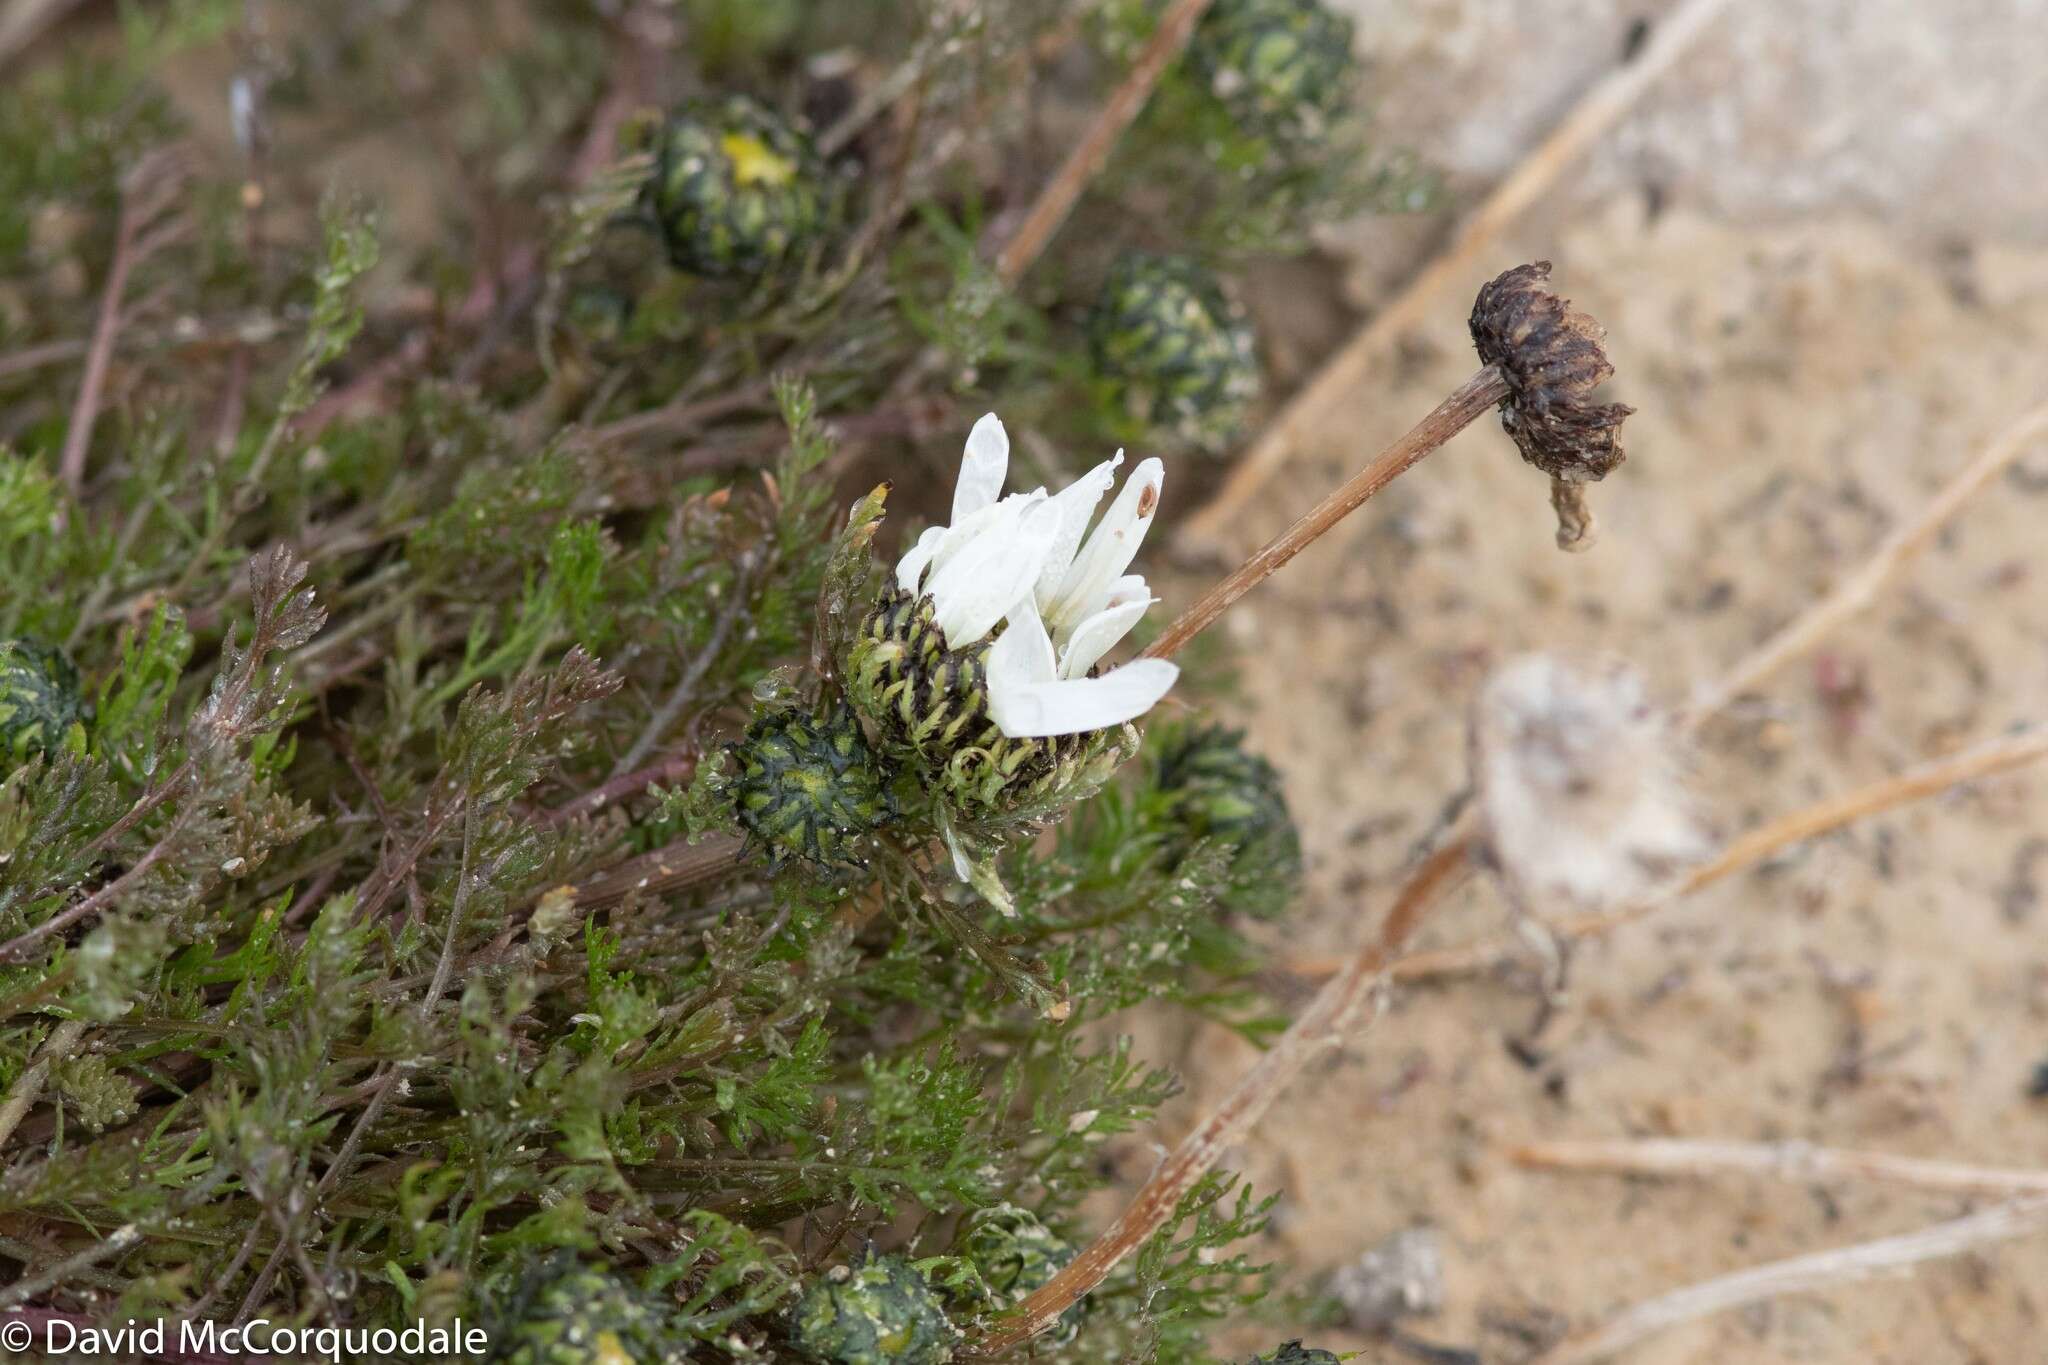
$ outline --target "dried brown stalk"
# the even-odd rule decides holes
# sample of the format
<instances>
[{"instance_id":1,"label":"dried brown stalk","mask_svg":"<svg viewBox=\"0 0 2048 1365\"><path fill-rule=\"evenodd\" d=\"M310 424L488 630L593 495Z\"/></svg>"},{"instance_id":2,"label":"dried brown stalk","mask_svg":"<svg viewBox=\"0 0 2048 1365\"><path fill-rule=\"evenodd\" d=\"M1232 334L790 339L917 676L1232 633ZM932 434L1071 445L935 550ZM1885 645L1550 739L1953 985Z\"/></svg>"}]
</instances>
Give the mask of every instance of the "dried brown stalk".
<instances>
[{"instance_id":1,"label":"dried brown stalk","mask_svg":"<svg viewBox=\"0 0 2048 1365\"><path fill-rule=\"evenodd\" d=\"M1650 40L1637 57L1592 87L1549 135L1482 202L1440 255L1431 260L1294 396L1238 462L1215 496L1182 523L1177 540L1187 549L1209 551L1227 542L1244 506L1307 441L1309 433L1365 386L1387 346L1421 319L1437 294L1467 274L1472 264L1521 213L1542 197L1568 166L1635 105L1636 101L1686 53L1728 0L1684 0L1674 12L1658 22Z\"/></svg>"},{"instance_id":2,"label":"dried brown stalk","mask_svg":"<svg viewBox=\"0 0 2048 1365\"><path fill-rule=\"evenodd\" d=\"M1787 847L1827 834L1853 823L2048 756L2048 726L2033 726L1784 815L1737 838L1665 893L1619 909L1548 922L1546 928L1563 939L1597 937L1644 918L1663 905L1761 863ZM1392 966L1395 980L1416 980L1473 974L1494 969L1527 955L1526 939L1504 934L1466 945L1405 955ZM1331 976L1342 968L1342 958L1291 960L1288 972L1312 979Z\"/></svg>"},{"instance_id":3,"label":"dried brown stalk","mask_svg":"<svg viewBox=\"0 0 2048 1365\"><path fill-rule=\"evenodd\" d=\"M1823 597L1757 647L1692 702L1687 714L1694 722L1718 710L1790 660L1813 646L1821 636L1870 604L1883 584L1920 550L1976 495L2048 431L2048 402L2031 409L1993 441L1878 546L1874 553Z\"/></svg>"},{"instance_id":4,"label":"dried brown stalk","mask_svg":"<svg viewBox=\"0 0 2048 1365\"><path fill-rule=\"evenodd\" d=\"M1177 1202L1251 1126L1308 1060L1341 1042L1365 1020L1361 1009L1383 977L1405 978L1453 967L1467 969L1475 950L1402 957L1399 952L1427 912L1470 873L1470 835L1452 838L1413 873L1375 939L1351 959L1330 964L1331 977L1300 1017L1146 1183L1120 1217L1068 1267L1024 1303L980 1348L990 1352L1018 1343L1047 1326L1163 1224ZM2039 727L1781 817L1731 842L1713 859L1677 882L1672 892L1610 915L1586 918L1603 929L1644 915L1676 895L1687 894L1755 865L1788 845L1967 781L2048 755L2048 727ZM1485 961L1497 960L1507 945L1481 945ZM1567 935L1584 926L1569 922L1554 928Z\"/></svg>"},{"instance_id":5,"label":"dried brown stalk","mask_svg":"<svg viewBox=\"0 0 2048 1365\"><path fill-rule=\"evenodd\" d=\"M1513 1147L1506 1154L1518 1165L1541 1170L1632 1175L1707 1176L1724 1173L1756 1174L1805 1183L1864 1181L1951 1193L2008 1196L2023 1194L2048 1196L2048 1171L1995 1168L1944 1161L1916 1159L1883 1153L1823 1148L1802 1141L1756 1142L1673 1139L1546 1141Z\"/></svg>"},{"instance_id":6,"label":"dried brown stalk","mask_svg":"<svg viewBox=\"0 0 2048 1365\"><path fill-rule=\"evenodd\" d=\"M995 271L1003 284L1013 287L1043 252L1087 187L1106 163L1118 140L1140 113L1164 72L1182 52L1211 0L1174 0L1121 84L1112 93L1056 174L1043 188L1018 227L995 257Z\"/></svg>"},{"instance_id":7,"label":"dried brown stalk","mask_svg":"<svg viewBox=\"0 0 2048 1365\"><path fill-rule=\"evenodd\" d=\"M1592 1332L1568 1340L1540 1356L1532 1365L1592 1365L1676 1325L1788 1294L1812 1292L1900 1271L1927 1261L1959 1255L1993 1243L2048 1231L2048 1196L2012 1200L1983 1211L1906 1234L1777 1261L1695 1284L1635 1305Z\"/></svg>"},{"instance_id":8,"label":"dried brown stalk","mask_svg":"<svg viewBox=\"0 0 2048 1365\"><path fill-rule=\"evenodd\" d=\"M977 1355L992 1355L1022 1343L1054 1323L1067 1308L1101 1282L1124 1257L1140 1246L1170 1218L1183 1197L1262 1116L1288 1083L1311 1059L1341 1044L1378 1005L1383 974L1431 906L1460 880L1468 864L1465 848L1454 842L1426 859L1403 889L1377 934L1315 998L1303 1013L1159 1167L1112 1225L973 1348Z\"/></svg>"},{"instance_id":9,"label":"dried brown stalk","mask_svg":"<svg viewBox=\"0 0 2048 1365\"><path fill-rule=\"evenodd\" d=\"M59 476L74 499L83 493L87 454L102 404L104 389L120 327L123 300L130 275L137 266L184 232L185 224L177 218L165 220L183 180L176 150L160 149L145 157L123 176L114 247L102 293L79 390L74 401L59 462Z\"/></svg>"},{"instance_id":10,"label":"dried brown stalk","mask_svg":"<svg viewBox=\"0 0 2048 1365\"><path fill-rule=\"evenodd\" d=\"M673 844L629 860L610 871L572 888L577 907L586 909L615 904L636 893L654 894L679 890L712 880L737 867L744 851L744 840L728 836L707 836L694 845Z\"/></svg>"},{"instance_id":11,"label":"dried brown stalk","mask_svg":"<svg viewBox=\"0 0 2048 1365\"><path fill-rule=\"evenodd\" d=\"M1443 444L1509 394L1508 381L1499 367L1490 365L1477 371L1393 444L1191 605L1144 651L1144 657L1170 657L1244 595L1396 478Z\"/></svg>"}]
</instances>

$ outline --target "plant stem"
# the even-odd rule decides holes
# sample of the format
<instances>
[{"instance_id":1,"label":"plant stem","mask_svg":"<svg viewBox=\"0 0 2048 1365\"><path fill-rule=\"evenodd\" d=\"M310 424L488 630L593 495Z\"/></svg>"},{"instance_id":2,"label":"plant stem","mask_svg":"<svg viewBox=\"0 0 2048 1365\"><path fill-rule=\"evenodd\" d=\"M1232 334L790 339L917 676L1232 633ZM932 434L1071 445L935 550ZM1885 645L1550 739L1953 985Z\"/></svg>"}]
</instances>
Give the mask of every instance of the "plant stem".
<instances>
[{"instance_id":1,"label":"plant stem","mask_svg":"<svg viewBox=\"0 0 2048 1365\"><path fill-rule=\"evenodd\" d=\"M2048 402L2030 410L1994 440L1879 545L1875 552L1824 596L1750 652L1711 687L1697 695L1686 714L1695 721L1720 708L1814 644L1821 636L1867 606L1885 582L1919 551L1960 511L1964 504L2010 466L2035 441L2048 433Z\"/></svg>"},{"instance_id":2,"label":"plant stem","mask_svg":"<svg viewBox=\"0 0 2048 1365\"><path fill-rule=\"evenodd\" d=\"M1336 970L1299 1018L1154 1174L1115 1223L978 1346L985 1353L1015 1345L1043 1330L1163 1225L1182 1196L1245 1133L1308 1061L1344 1039L1361 1021L1362 1007L1385 976L1400 974L1400 950L1431 907L1470 873L1474 836L1456 833L1408 879L1375 939ZM1608 925L1645 914L1675 896L1691 893L1758 863L1785 846L1972 779L2048 755L2048 726L2036 728L1792 813L1731 841L1718 856L1675 883L1671 891L1604 918Z\"/></svg>"},{"instance_id":3,"label":"plant stem","mask_svg":"<svg viewBox=\"0 0 2048 1365\"><path fill-rule=\"evenodd\" d=\"M60 1023L40 1048L35 1061L17 1078L0 1110L0 1149L5 1143L39 1097L52 1066L69 1055L82 1038L87 1026L86 1021L73 1019Z\"/></svg>"},{"instance_id":4,"label":"plant stem","mask_svg":"<svg viewBox=\"0 0 2048 1365\"><path fill-rule=\"evenodd\" d=\"M1635 1305L1590 1334L1578 1336L1541 1355L1532 1365L1592 1365L1671 1327L1737 1307L1795 1293L1805 1293L1897 1271L1928 1261L1962 1254L1982 1246L2048 1230L2048 1195L2011 1201L1972 1215L1905 1234L1773 1262L1692 1285Z\"/></svg>"},{"instance_id":5,"label":"plant stem","mask_svg":"<svg viewBox=\"0 0 2048 1365\"><path fill-rule=\"evenodd\" d=\"M158 153L141 163L124 180L113 254L103 289L78 393L70 415L59 464L59 477L74 499L83 494L86 461L120 327L123 298L132 269L179 232L177 223L145 233L143 228L166 206L166 186L160 182L175 178L175 167L168 153Z\"/></svg>"},{"instance_id":6,"label":"plant stem","mask_svg":"<svg viewBox=\"0 0 2048 1365\"><path fill-rule=\"evenodd\" d=\"M1542 1142L1514 1147L1507 1154L1517 1165L1541 1170L1632 1175L1704 1176L1725 1173L1755 1174L1804 1183L1862 1180L1941 1192L1987 1195L2048 1194L2048 1171L2006 1169L1903 1157L1883 1153L1823 1148L1801 1141L1759 1142L1670 1139Z\"/></svg>"},{"instance_id":7,"label":"plant stem","mask_svg":"<svg viewBox=\"0 0 2048 1365\"><path fill-rule=\"evenodd\" d=\"M1412 466L1439 447L1509 394L1506 378L1496 366L1487 366L1476 372L1378 456L1186 609L1140 657L1171 657L1240 598Z\"/></svg>"},{"instance_id":8,"label":"plant stem","mask_svg":"<svg viewBox=\"0 0 2048 1365\"><path fill-rule=\"evenodd\" d=\"M2048 725L2030 727L1789 813L1753 829L1725 846L1713 860L1698 866L1668 892L1615 910L1591 913L1548 923L1549 930L1562 939L1597 937L1644 918L1669 901L1699 891L1735 873L1756 866L1787 847L1831 833L1850 824L2048 756ZM1526 941L1517 935L1504 935L1457 946L1411 954L1392 964L1392 978L1405 981L1468 975L1507 963L1526 953ZM1287 971L1313 980L1341 970L1341 958L1290 961Z\"/></svg>"},{"instance_id":9,"label":"plant stem","mask_svg":"<svg viewBox=\"0 0 2048 1365\"><path fill-rule=\"evenodd\" d=\"M1141 112L1163 73L1182 52L1211 0L1174 0L1121 84L1112 93L1056 174L1046 183L1017 229L994 258L997 276L1007 286L1014 286L1045 249L1090 183L1106 163L1118 140Z\"/></svg>"},{"instance_id":10,"label":"plant stem","mask_svg":"<svg viewBox=\"0 0 2048 1365\"><path fill-rule=\"evenodd\" d=\"M1224 1153L1250 1130L1290 1081L1314 1057L1340 1044L1369 1010L1377 1011L1382 973L1434 903L1461 880L1468 863L1464 846L1454 841L1425 860L1404 887L1377 934L1319 994L1273 1046L1166 1159L1110 1227L975 1346L976 1355L992 1355L1020 1344L1050 1326L1077 1300L1101 1283L1121 1260L1142 1245L1171 1218L1180 1203Z\"/></svg>"},{"instance_id":11,"label":"plant stem","mask_svg":"<svg viewBox=\"0 0 2048 1365\"><path fill-rule=\"evenodd\" d=\"M670 724L695 695L697 687L722 650L737 620L751 604L756 570L762 567L758 553L750 551L740 559L732 578L726 602L720 610L707 641L686 667L674 688L648 720L641 733L615 765L611 777L616 779L640 767L658 743Z\"/></svg>"},{"instance_id":12,"label":"plant stem","mask_svg":"<svg viewBox=\"0 0 2048 1365\"><path fill-rule=\"evenodd\" d=\"M1540 142L1465 220L1445 250L1425 265L1342 349L1325 361L1310 382L1294 396L1237 463L1216 495L1181 524L1176 537L1187 547L1205 547L1227 538L1227 529L1253 495L1304 445L1307 434L1359 390L1388 345L1422 318L1435 296L1458 278L1528 208L1685 53L1728 0L1685 0L1658 22L1644 51L1591 87L1551 133Z\"/></svg>"}]
</instances>

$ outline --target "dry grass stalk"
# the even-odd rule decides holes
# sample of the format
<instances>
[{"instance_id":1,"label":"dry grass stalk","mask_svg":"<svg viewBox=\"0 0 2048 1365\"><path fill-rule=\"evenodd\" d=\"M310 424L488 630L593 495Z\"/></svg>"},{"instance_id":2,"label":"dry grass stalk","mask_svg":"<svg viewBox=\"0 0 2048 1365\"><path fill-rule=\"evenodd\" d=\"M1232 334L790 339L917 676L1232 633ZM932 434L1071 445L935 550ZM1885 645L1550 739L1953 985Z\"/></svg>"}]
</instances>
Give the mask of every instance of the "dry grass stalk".
<instances>
[{"instance_id":1,"label":"dry grass stalk","mask_svg":"<svg viewBox=\"0 0 2048 1365\"><path fill-rule=\"evenodd\" d=\"M1518 1165L1539 1170L1587 1173L1700 1177L1726 1173L1754 1174L1807 1183L1862 1181L1950 1193L2003 1196L2048 1194L2048 1171L1995 1168L1946 1161L1909 1158L1884 1153L1824 1148L1802 1141L1764 1142L1676 1139L1546 1141L1513 1147L1506 1155Z\"/></svg>"},{"instance_id":2,"label":"dry grass stalk","mask_svg":"<svg viewBox=\"0 0 2048 1365\"><path fill-rule=\"evenodd\" d=\"M1781 1260L1698 1283L1636 1304L1594 1331L1570 1339L1540 1356L1530 1365L1593 1365L1675 1326L1743 1306L1791 1294L1812 1292L1906 1270L1928 1261L1960 1255L1994 1243L2048 1231L2048 1195L2009 1201L1978 1213L1906 1234Z\"/></svg>"},{"instance_id":3,"label":"dry grass stalk","mask_svg":"<svg viewBox=\"0 0 2048 1365\"><path fill-rule=\"evenodd\" d=\"M1602 135L1613 126L1689 49L1728 0L1686 0L1657 25L1649 42L1637 57L1592 87L1559 124L1478 206L1442 253L1430 261L1294 396L1238 462L1215 496L1180 525L1177 540L1186 550L1208 552L1229 541L1232 527L1251 498L1306 444L1309 433L1365 387L1388 345L1420 321L1439 293L1467 274L1475 260Z\"/></svg>"},{"instance_id":4,"label":"dry grass stalk","mask_svg":"<svg viewBox=\"0 0 2048 1365\"><path fill-rule=\"evenodd\" d=\"M1547 928L1564 939L1597 937L1642 919L1664 905L1760 863L1789 846L1839 830L1855 822L1987 777L2048 757L2048 726L2032 726L1787 814L1742 834L1666 891L1614 911L1586 914L1549 922ZM1390 975L1399 982L1466 975L1497 969L1527 955L1526 939L1502 934L1476 943L1406 955L1393 964ZM1290 973L1312 979L1330 976L1342 968L1341 958L1296 959L1286 965Z\"/></svg>"},{"instance_id":5,"label":"dry grass stalk","mask_svg":"<svg viewBox=\"0 0 2048 1365\"><path fill-rule=\"evenodd\" d=\"M2048 433L2048 402L2029 410L1984 449L1878 546L1870 557L1829 592L1752 651L1690 704L1686 717L1695 724L1750 689L1775 670L1812 647L1823 635L1869 605L1885 582L1946 526L1970 499L2011 466L2033 443Z\"/></svg>"},{"instance_id":6,"label":"dry grass stalk","mask_svg":"<svg viewBox=\"0 0 2048 1365\"><path fill-rule=\"evenodd\" d=\"M1179 57L1211 0L1174 0L1121 84L1112 93L1053 178L1045 185L1018 227L994 259L996 273L1006 286L1014 286L1049 244L1089 184L1106 163L1118 140L1144 107L1163 73Z\"/></svg>"}]
</instances>

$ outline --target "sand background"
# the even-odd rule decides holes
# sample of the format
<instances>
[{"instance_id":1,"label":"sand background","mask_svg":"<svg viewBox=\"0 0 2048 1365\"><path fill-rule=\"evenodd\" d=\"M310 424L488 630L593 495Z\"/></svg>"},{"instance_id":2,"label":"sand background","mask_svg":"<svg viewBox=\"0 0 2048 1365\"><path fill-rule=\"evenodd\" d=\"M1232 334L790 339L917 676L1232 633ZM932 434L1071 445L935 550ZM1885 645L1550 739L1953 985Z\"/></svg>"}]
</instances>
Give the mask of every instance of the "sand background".
<instances>
[{"instance_id":1,"label":"sand background","mask_svg":"<svg viewBox=\"0 0 2048 1365\"><path fill-rule=\"evenodd\" d=\"M1226 619L1247 666L1242 722L1284 772L1310 855L1306 894L1276 952L1313 958L1342 949L1378 914L1465 773L1466 707L1491 663L1532 646L1614 651L1637 661L1674 700L1727 665L1850 567L1990 437L2048 394L2048 8L2036 2L1736 4L1661 86L1397 348L1242 518L1246 537L1276 532L1347 468L1397 434L1475 367L1462 324L1472 288L1505 265L1551 258L1559 288L1608 326L1631 458L1596 494L1603 541L1582 557L1556 551L1543 481L1487 422L1462 434ZM2048 872L2048 774L2020 772L1860 825L1683 903L1578 955L1571 998L1527 1068L1505 1046L1536 1012L1530 982L1515 975L1404 992L1374 1031L1297 1085L1240 1154L1256 1185L1285 1192L1268 1251L1308 1283L1405 1225L1433 1224L1445 1238L1447 1305L1415 1334L1508 1362L1557 1321L1581 1328L1638 1299L1731 1269L1922 1226L1964 1211L1967 1201L1892 1190L1723 1177L1689 1184L1522 1172L1504 1147L1532 1139L1661 1135L1810 1142L2012 1167L2048 1160L2048 1104L2025 1097L2030 1071L2048 1055L2048 919L2035 882ZM1708 727L1700 748L1701 789L1725 832L2040 717L2048 688L2048 591L2042 559L2048 448L2041 448L1979 499L1867 613ZM1590 0L1342 4L1355 12L1384 127L1435 159L1466 203L1504 172L1661 6ZM2037 1238L1860 1288L1780 1301L1669 1333L1626 1356L1641 1365L1806 1362L2018 1365L2047 1359L2048 1244ZM1444 237L1448 216L1346 228L1326 239L1341 297L1306 266L1277 271L1253 293L1282 369L1298 376ZM1167 1141L1253 1059L1235 1036L1176 1017L1148 1021L1146 1047L1189 1073ZM1499 930L1506 907L1483 885L1463 893L1428 935L1448 943ZM1403 1359L1364 1337L1332 1330L1319 1344ZM1161 589L1176 604L1205 580L1191 572ZM1137 1144L1121 1155L1135 1178L1153 1157ZM1270 1347L1273 1330L1249 1326L1234 1343Z\"/></svg>"}]
</instances>

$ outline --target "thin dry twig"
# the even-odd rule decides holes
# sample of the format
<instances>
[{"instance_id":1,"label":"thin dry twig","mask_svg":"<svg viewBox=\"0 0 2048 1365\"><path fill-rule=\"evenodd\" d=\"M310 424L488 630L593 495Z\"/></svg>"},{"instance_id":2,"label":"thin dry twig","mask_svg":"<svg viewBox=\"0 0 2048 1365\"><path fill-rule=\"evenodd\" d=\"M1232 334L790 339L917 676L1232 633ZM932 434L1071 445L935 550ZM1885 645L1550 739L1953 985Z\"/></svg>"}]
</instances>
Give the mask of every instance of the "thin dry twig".
<instances>
[{"instance_id":1,"label":"thin dry twig","mask_svg":"<svg viewBox=\"0 0 2048 1365\"><path fill-rule=\"evenodd\" d=\"M1905 1270L1924 1262L1958 1255L1995 1243L2048 1231L2048 1195L2009 1201L1978 1213L1905 1234L1776 1261L1695 1284L1637 1304L1590 1333L1571 1338L1539 1357L1532 1365L1586 1365L1606 1359L1671 1327L1738 1307L1796 1293L1807 1293Z\"/></svg>"},{"instance_id":2,"label":"thin dry twig","mask_svg":"<svg viewBox=\"0 0 2048 1365\"><path fill-rule=\"evenodd\" d=\"M1017 228L995 257L996 276L1007 286L1014 286L1046 248L1089 184L1106 163L1118 140L1141 112L1163 73L1182 52L1211 0L1174 0L1124 79L1112 93L1052 179L1047 182Z\"/></svg>"},{"instance_id":3,"label":"thin dry twig","mask_svg":"<svg viewBox=\"0 0 2048 1365\"><path fill-rule=\"evenodd\" d=\"M1721 708L1793 658L1811 648L1819 638L1869 605L1886 581L1919 552L1975 496L2048 431L2048 402L2028 411L1988 445L1906 521L1885 538L1870 557L1826 594L1754 649L1710 687L1697 694L1686 715L1695 721Z\"/></svg>"},{"instance_id":4,"label":"thin dry twig","mask_svg":"<svg viewBox=\"0 0 2048 1365\"><path fill-rule=\"evenodd\" d=\"M638 737L615 764L610 778L617 779L642 766L670 725L695 696L698 685L724 648L736 622L751 605L753 584L761 565L760 556L751 550L742 557L735 570L726 601L715 620L709 639L685 668L673 689L649 718Z\"/></svg>"},{"instance_id":5,"label":"thin dry twig","mask_svg":"<svg viewBox=\"0 0 2048 1365\"><path fill-rule=\"evenodd\" d=\"M0 13L0 67L4 67L15 57L34 43L49 29L82 4L84 0L12 0Z\"/></svg>"},{"instance_id":6,"label":"thin dry twig","mask_svg":"<svg viewBox=\"0 0 2048 1365\"><path fill-rule=\"evenodd\" d=\"M1359 954L1339 964L1302 1015L1162 1165L1113 1224L1058 1275L1030 1297L979 1348L985 1354L1014 1345L1043 1330L1166 1222L1177 1202L1252 1125L1310 1058L1341 1042L1365 1020L1364 1006L1387 976L1413 975L1401 971L1400 951L1430 909L1471 872L1473 843L1469 815L1441 848L1424 861L1403 888L1379 933ZM1718 856L1674 883L1673 890L1602 918L1603 927L1638 918L1677 895L1688 894L1760 862L1784 846L1967 781L2048 755L2048 726L2034 728L1784 816L1729 843Z\"/></svg>"},{"instance_id":7,"label":"thin dry twig","mask_svg":"<svg viewBox=\"0 0 2048 1365\"><path fill-rule=\"evenodd\" d=\"M74 499L83 492L87 456L99 413L121 319L122 304L130 275L137 266L184 232L186 226L178 219L165 220L182 182L179 153L166 147L147 155L122 177L115 241L82 377L69 420L59 462L60 478Z\"/></svg>"},{"instance_id":8,"label":"thin dry twig","mask_svg":"<svg viewBox=\"0 0 2048 1365\"><path fill-rule=\"evenodd\" d=\"M1757 1142L1682 1139L1554 1140L1511 1147L1506 1154L1516 1164L1533 1169L1581 1173L1699 1177L1728 1173L1753 1174L1806 1183L1865 1181L1939 1192L1997 1196L2048 1195L2048 1171L1987 1167L1947 1161L1918 1159L1877 1152L1824 1148L1803 1141Z\"/></svg>"},{"instance_id":9,"label":"thin dry twig","mask_svg":"<svg viewBox=\"0 0 2048 1365\"><path fill-rule=\"evenodd\" d=\"M976 1355L993 1355L1017 1345L1047 1328L1171 1218L1182 1199L1235 1143L1251 1129L1289 1082L1309 1061L1341 1043L1378 1008L1384 971L1431 907L1460 880L1468 862L1462 843L1451 843L1426 859L1403 889L1376 935L1318 995L1290 1027L1156 1170L1112 1225L974 1347Z\"/></svg>"},{"instance_id":10,"label":"thin dry twig","mask_svg":"<svg viewBox=\"0 0 2048 1365\"><path fill-rule=\"evenodd\" d=\"M1170 657L1244 595L1400 475L1450 439L1508 394L1508 384L1499 367L1488 365L1476 372L1406 433L1183 612L1143 653L1143 657Z\"/></svg>"},{"instance_id":11,"label":"thin dry twig","mask_svg":"<svg viewBox=\"0 0 2048 1365\"><path fill-rule=\"evenodd\" d=\"M1545 194L1562 172L1623 116L1687 52L1728 0L1685 0L1672 14L1660 21L1640 54L1591 88L1557 126L1474 211L1442 252L1423 267L1286 405L1234 467L1214 497L1182 523L1176 539L1187 550L1208 551L1229 540L1230 529L1251 497L1305 444L1309 432L1364 387L1387 345L1418 322L1439 292L1456 282L1516 218Z\"/></svg>"},{"instance_id":12,"label":"thin dry twig","mask_svg":"<svg viewBox=\"0 0 2048 1365\"><path fill-rule=\"evenodd\" d=\"M1855 822L2048 757L2048 727L2038 724L1783 815L1738 837L1664 893L1618 909L1547 922L1547 930L1565 940L1597 937L1644 918L1661 906L1763 862L1785 848L1835 831ZM1492 970L1526 955L1527 941L1511 933L1464 945L1409 954L1393 964L1392 977L1406 981L1467 975ZM1289 973L1312 979L1330 976L1342 969L1342 958L1298 959L1287 965Z\"/></svg>"}]
</instances>

